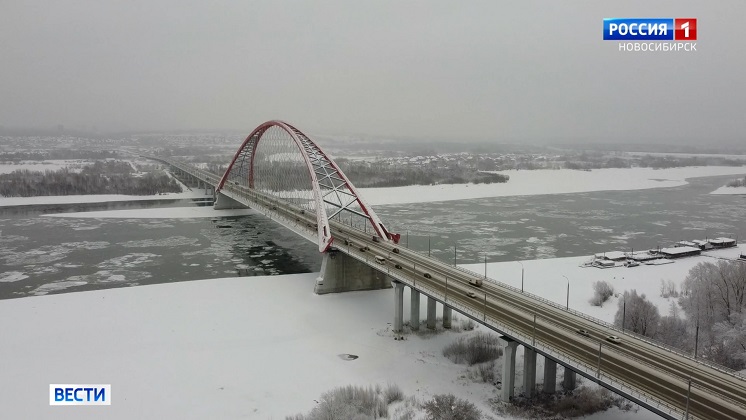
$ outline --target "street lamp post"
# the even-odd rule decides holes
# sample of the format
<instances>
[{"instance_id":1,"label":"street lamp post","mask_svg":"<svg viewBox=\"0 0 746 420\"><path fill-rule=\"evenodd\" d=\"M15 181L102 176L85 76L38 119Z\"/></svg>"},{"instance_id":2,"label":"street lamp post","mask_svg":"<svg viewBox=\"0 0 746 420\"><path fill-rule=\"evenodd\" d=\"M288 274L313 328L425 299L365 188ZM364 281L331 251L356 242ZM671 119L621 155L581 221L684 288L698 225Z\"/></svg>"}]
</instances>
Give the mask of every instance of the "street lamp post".
<instances>
[{"instance_id":1,"label":"street lamp post","mask_svg":"<svg viewBox=\"0 0 746 420\"><path fill-rule=\"evenodd\" d=\"M431 239L429 235L428 237L428 257L432 256L431 255Z\"/></svg>"},{"instance_id":2,"label":"street lamp post","mask_svg":"<svg viewBox=\"0 0 746 420\"><path fill-rule=\"evenodd\" d=\"M567 297L566 306L566 310L569 310L569 297L570 283L568 278L564 275L562 275L567 281Z\"/></svg>"},{"instance_id":3,"label":"street lamp post","mask_svg":"<svg viewBox=\"0 0 746 420\"><path fill-rule=\"evenodd\" d=\"M458 244L454 243L454 268L457 264L457 245Z\"/></svg>"},{"instance_id":4,"label":"street lamp post","mask_svg":"<svg viewBox=\"0 0 746 420\"><path fill-rule=\"evenodd\" d=\"M517 261L521 266L521 291L523 294L524 290L524 267L521 261Z\"/></svg>"}]
</instances>

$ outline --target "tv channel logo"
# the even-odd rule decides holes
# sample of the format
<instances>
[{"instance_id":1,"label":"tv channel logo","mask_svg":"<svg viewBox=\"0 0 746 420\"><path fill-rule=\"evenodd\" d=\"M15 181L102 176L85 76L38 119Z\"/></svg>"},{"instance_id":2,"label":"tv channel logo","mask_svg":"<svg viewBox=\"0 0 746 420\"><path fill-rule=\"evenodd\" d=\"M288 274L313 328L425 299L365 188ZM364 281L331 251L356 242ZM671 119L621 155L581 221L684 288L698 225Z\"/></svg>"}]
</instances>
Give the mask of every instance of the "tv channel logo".
<instances>
[{"instance_id":1,"label":"tv channel logo","mask_svg":"<svg viewBox=\"0 0 746 420\"><path fill-rule=\"evenodd\" d=\"M697 18L604 18L603 39L614 41L697 41Z\"/></svg>"},{"instance_id":2,"label":"tv channel logo","mask_svg":"<svg viewBox=\"0 0 746 420\"><path fill-rule=\"evenodd\" d=\"M50 405L111 405L111 384L50 384L49 388L50 396Z\"/></svg>"}]
</instances>

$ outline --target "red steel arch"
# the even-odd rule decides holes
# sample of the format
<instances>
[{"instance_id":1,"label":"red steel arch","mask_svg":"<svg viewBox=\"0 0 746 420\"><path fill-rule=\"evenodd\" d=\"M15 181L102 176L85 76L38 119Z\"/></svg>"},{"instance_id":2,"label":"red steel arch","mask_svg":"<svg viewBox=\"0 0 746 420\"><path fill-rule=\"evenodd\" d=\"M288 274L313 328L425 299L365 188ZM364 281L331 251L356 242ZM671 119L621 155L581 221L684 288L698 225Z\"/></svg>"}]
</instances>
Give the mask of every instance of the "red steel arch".
<instances>
[{"instance_id":1,"label":"red steel arch","mask_svg":"<svg viewBox=\"0 0 746 420\"><path fill-rule=\"evenodd\" d=\"M311 180L311 186L317 219L320 252L325 252L330 247L333 240L329 226L329 219L339 215L341 219L344 212L364 219L371 228L374 235L384 240L398 242L399 235L390 233L372 209L359 194L354 186L338 166L314 141L292 125L278 120L271 120L256 127L243 142L227 168L217 187L218 193L229 179L239 179L250 188L255 188L255 160L257 148L268 130L273 127L277 127L285 131L296 145L302 157ZM332 211L332 215L327 214L327 205Z\"/></svg>"}]
</instances>

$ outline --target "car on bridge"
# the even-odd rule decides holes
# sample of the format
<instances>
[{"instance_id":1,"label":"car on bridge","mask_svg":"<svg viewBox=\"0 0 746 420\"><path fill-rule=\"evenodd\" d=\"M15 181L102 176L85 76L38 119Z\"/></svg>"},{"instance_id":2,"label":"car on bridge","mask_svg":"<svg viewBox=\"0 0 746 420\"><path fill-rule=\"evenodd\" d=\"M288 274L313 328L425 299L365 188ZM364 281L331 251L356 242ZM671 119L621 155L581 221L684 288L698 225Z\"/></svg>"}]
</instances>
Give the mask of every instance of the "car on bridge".
<instances>
[{"instance_id":1,"label":"car on bridge","mask_svg":"<svg viewBox=\"0 0 746 420\"><path fill-rule=\"evenodd\" d=\"M621 338L615 335L610 335L605 339L610 342L616 344L621 344Z\"/></svg>"},{"instance_id":2,"label":"car on bridge","mask_svg":"<svg viewBox=\"0 0 746 420\"><path fill-rule=\"evenodd\" d=\"M590 333L588 330L584 329L577 329L576 332L581 335L586 337L590 337Z\"/></svg>"},{"instance_id":3,"label":"car on bridge","mask_svg":"<svg viewBox=\"0 0 746 420\"><path fill-rule=\"evenodd\" d=\"M395 268L398 269L402 269L402 266L399 264L395 264Z\"/></svg>"},{"instance_id":4,"label":"car on bridge","mask_svg":"<svg viewBox=\"0 0 746 420\"><path fill-rule=\"evenodd\" d=\"M473 291L469 291L466 293L466 297L467 296L471 298L475 298L473 299L477 298L477 296Z\"/></svg>"},{"instance_id":5,"label":"car on bridge","mask_svg":"<svg viewBox=\"0 0 746 420\"><path fill-rule=\"evenodd\" d=\"M378 264L385 264L386 261L385 258L384 258L380 256L375 256L375 259Z\"/></svg>"},{"instance_id":6,"label":"car on bridge","mask_svg":"<svg viewBox=\"0 0 746 420\"><path fill-rule=\"evenodd\" d=\"M400 253L399 249L397 248L393 248L392 251L393 253L398 254Z\"/></svg>"},{"instance_id":7,"label":"car on bridge","mask_svg":"<svg viewBox=\"0 0 746 420\"><path fill-rule=\"evenodd\" d=\"M424 277L430 279L433 277L428 273L424 273Z\"/></svg>"}]
</instances>

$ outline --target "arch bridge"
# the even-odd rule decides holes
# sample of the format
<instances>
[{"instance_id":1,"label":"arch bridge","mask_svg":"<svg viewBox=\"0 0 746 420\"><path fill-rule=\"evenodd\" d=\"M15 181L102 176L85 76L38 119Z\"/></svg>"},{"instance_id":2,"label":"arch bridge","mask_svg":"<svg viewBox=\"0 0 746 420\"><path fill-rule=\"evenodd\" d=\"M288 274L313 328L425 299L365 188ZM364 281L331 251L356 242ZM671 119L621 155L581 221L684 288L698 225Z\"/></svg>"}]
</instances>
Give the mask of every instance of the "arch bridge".
<instances>
[{"instance_id":1,"label":"arch bridge","mask_svg":"<svg viewBox=\"0 0 746 420\"><path fill-rule=\"evenodd\" d=\"M527 395L555 391L558 364L564 368L563 387L574 389L576 373L641 405L667 419L699 418L704 419L746 419L746 379L737 373L696 358L641 336L487 277L435 259L398 245L399 235L390 232L336 163L313 140L291 125L281 121L269 121L255 128L242 143L222 177L173 159L155 158L171 166L175 172L215 188L217 208L250 207L315 243L323 256L322 268L314 291L322 293L394 287L394 333L403 333L403 289L410 287L411 309L408 330L420 329L420 295L425 294L427 305L425 328L435 328L436 304L442 307L443 326L450 329L452 310L456 311L503 335L504 347L502 399L507 400L514 395L516 346L524 346L523 385L517 388ZM544 384L539 388L536 383L536 354L544 356ZM608 335L621 336L621 344L607 342Z\"/></svg>"}]
</instances>

